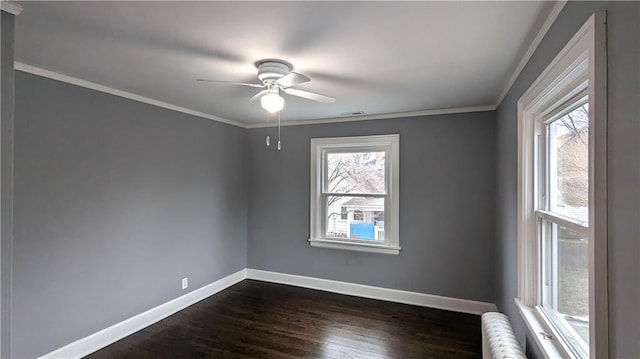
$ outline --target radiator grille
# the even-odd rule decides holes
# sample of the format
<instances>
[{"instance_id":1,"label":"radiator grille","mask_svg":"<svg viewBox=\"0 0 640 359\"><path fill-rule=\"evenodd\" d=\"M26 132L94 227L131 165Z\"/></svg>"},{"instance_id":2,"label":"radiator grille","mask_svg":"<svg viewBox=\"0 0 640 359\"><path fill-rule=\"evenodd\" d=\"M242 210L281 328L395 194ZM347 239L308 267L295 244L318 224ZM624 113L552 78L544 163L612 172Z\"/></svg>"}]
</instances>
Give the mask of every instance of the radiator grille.
<instances>
[{"instance_id":1,"label":"radiator grille","mask_svg":"<svg viewBox=\"0 0 640 359\"><path fill-rule=\"evenodd\" d=\"M514 332L510 322L507 316L501 313L493 312L489 312L482 315L482 321L483 359L527 359L522 350L518 340Z\"/></svg>"}]
</instances>

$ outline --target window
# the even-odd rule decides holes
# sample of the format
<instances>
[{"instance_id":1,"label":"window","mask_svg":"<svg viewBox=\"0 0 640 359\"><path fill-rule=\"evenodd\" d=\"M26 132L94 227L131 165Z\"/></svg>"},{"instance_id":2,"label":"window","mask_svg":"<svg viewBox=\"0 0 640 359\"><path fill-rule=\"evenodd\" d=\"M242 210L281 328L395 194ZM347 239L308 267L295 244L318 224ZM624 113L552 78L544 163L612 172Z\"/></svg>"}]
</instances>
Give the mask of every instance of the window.
<instances>
[{"instance_id":1,"label":"window","mask_svg":"<svg viewBox=\"0 0 640 359\"><path fill-rule=\"evenodd\" d=\"M540 143L536 166L540 176L536 188L539 197L535 212L536 220L539 224L536 235L541 248L541 294L540 307L544 314L550 319L558 333L582 357L587 357L589 342L589 316L588 269L589 223L588 212L589 208L588 187L588 98L578 98L579 103L560 107L560 116L554 116L541 123L536 135Z\"/></svg>"},{"instance_id":2,"label":"window","mask_svg":"<svg viewBox=\"0 0 640 359\"><path fill-rule=\"evenodd\" d=\"M604 29L604 14L600 13L593 16L573 38L518 102L519 161L518 166L518 297L516 301L524 319L540 347L549 357L586 358L608 357L608 327L606 279L606 107Z\"/></svg>"},{"instance_id":3,"label":"window","mask_svg":"<svg viewBox=\"0 0 640 359\"><path fill-rule=\"evenodd\" d=\"M359 210L354 210L353 213L353 220L356 221L364 221L364 216L363 211ZM335 199L340 200L341 198L336 196ZM366 199L363 201L370 201L370 199ZM349 197L343 197L345 199ZM336 229L338 228L334 228L334 230Z\"/></svg>"},{"instance_id":4,"label":"window","mask_svg":"<svg viewBox=\"0 0 640 359\"><path fill-rule=\"evenodd\" d=\"M311 246L391 254L399 254L400 249L398 235L399 171L399 135L369 136L311 139L311 164L310 237L309 242Z\"/></svg>"}]
</instances>

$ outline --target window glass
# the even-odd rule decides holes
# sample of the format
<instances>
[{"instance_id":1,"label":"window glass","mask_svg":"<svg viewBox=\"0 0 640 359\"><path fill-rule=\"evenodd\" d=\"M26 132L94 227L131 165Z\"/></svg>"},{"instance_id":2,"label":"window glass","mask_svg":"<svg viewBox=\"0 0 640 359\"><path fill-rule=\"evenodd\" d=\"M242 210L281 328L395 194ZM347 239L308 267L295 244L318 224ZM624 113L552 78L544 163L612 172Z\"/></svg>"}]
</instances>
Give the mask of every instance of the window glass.
<instances>
[{"instance_id":1,"label":"window glass","mask_svg":"<svg viewBox=\"0 0 640 359\"><path fill-rule=\"evenodd\" d=\"M564 335L566 340L573 341L586 349L589 344L589 260L588 256L589 250L589 242L586 236L555 223L543 220L543 228L542 232L544 253L543 286L542 305L550 316L556 319L555 323L559 330ZM580 338L578 341L575 334Z\"/></svg>"},{"instance_id":2,"label":"window glass","mask_svg":"<svg viewBox=\"0 0 640 359\"><path fill-rule=\"evenodd\" d=\"M385 184L385 152L349 152L345 153L326 153L327 168L325 180L325 191L329 193L352 193L375 194L382 194L386 193Z\"/></svg>"},{"instance_id":3,"label":"window glass","mask_svg":"<svg viewBox=\"0 0 640 359\"><path fill-rule=\"evenodd\" d=\"M588 158L588 104L585 103L547 125L548 137L548 154L549 166L548 170L549 180L549 210L577 220L588 225L588 169L589 163Z\"/></svg>"},{"instance_id":4,"label":"window glass","mask_svg":"<svg viewBox=\"0 0 640 359\"><path fill-rule=\"evenodd\" d=\"M338 238L363 240L384 241L384 220L378 220L378 218L384 218L385 197L362 197L340 196L327 196L327 207L326 236L329 238ZM341 213L335 211L338 208L342 208L348 213L346 218L342 218Z\"/></svg>"}]
</instances>

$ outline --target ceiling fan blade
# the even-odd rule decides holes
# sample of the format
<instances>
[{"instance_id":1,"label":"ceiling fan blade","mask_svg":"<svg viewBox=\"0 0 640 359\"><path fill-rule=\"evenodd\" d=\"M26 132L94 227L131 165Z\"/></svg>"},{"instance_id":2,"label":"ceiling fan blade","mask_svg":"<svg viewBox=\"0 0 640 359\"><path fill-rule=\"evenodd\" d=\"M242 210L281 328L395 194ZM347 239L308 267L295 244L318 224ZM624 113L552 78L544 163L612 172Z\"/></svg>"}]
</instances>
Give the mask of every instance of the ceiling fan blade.
<instances>
[{"instance_id":1,"label":"ceiling fan blade","mask_svg":"<svg viewBox=\"0 0 640 359\"><path fill-rule=\"evenodd\" d=\"M288 74L282 77L276 81L276 85L277 84L284 87L289 87L308 82L311 80L307 76L294 72L289 72Z\"/></svg>"},{"instance_id":2,"label":"ceiling fan blade","mask_svg":"<svg viewBox=\"0 0 640 359\"><path fill-rule=\"evenodd\" d=\"M260 88L265 87L265 85L263 84L257 84L245 83L226 81L215 80L203 79L198 79L195 81L201 82L205 82L218 83L236 85L246 86Z\"/></svg>"},{"instance_id":3,"label":"ceiling fan blade","mask_svg":"<svg viewBox=\"0 0 640 359\"><path fill-rule=\"evenodd\" d=\"M324 103L331 103L335 101L335 98L315 93L296 89L290 88L286 88L282 90L287 94L297 96L316 101Z\"/></svg>"},{"instance_id":4,"label":"ceiling fan blade","mask_svg":"<svg viewBox=\"0 0 640 359\"><path fill-rule=\"evenodd\" d=\"M250 97L249 101L253 101L256 100L264 95L268 93L268 90L263 90L259 92L251 98Z\"/></svg>"}]
</instances>

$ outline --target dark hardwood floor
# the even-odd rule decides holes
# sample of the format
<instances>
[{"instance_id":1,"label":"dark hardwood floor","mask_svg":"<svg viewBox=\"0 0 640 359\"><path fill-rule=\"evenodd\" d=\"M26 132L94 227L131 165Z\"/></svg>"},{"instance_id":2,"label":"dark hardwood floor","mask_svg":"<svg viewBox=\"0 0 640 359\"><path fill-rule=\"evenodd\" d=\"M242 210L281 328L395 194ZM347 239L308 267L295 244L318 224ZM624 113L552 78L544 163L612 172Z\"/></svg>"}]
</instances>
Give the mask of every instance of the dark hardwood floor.
<instances>
[{"instance_id":1,"label":"dark hardwood floor","mask_svg":"<svg viewBox=\"0 0 640 359\"><path fill-rule=\"evenodd\" d=\"M367 358L481 358L480 316L361 298L283 285L250 280L246 280L92 354L87 358L317 358L346 359Z\"/></svg>"}]
</instances>

